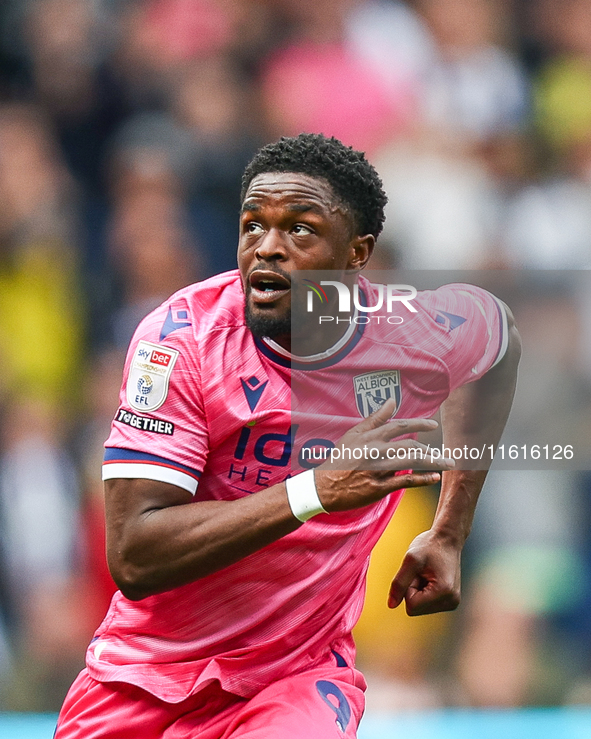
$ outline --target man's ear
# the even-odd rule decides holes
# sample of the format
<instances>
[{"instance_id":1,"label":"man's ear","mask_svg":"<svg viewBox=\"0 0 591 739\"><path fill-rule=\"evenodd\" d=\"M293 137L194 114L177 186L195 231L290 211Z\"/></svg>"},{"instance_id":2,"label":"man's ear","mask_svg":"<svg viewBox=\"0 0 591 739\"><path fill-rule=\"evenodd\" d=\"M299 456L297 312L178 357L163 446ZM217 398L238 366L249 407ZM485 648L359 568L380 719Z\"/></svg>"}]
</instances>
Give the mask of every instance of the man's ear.
<instances>
[{"instance_id":1,"label":"man's ear","mask_svg":"<svg viewBox=\"0 0 591 739\"><path fill-rule=\"evenodd\" d=\"M350 251L350 255L347 269L356 272L364 269L372 254L375 244L375 238L371 233L363 236L355 236L351 241L349 247Z\"/></svg>"}]
</instances>

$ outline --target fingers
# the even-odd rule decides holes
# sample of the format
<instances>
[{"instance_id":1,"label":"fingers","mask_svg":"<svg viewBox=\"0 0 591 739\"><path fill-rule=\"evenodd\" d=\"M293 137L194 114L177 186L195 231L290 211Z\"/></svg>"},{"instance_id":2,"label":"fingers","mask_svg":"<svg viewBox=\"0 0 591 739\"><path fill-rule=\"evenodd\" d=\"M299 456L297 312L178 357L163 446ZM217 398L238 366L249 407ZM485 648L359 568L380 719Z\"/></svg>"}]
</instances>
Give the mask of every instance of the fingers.
<instances>
[{"instance_id":1,"label":"fingers","mask_svg":"<svg viewBox=\"0 0 591 739\"><path fill-rule=\"evenodd\" d=\"M437 472L425 472L423 473L410 473L403 475L398 475L394 477L393 482L397 484L394 490L406 489L408 488L428 486L438 483L442 476Z\"/></svg>"},{"instance_id":2,"label":"fingers","mask_svg":"<svg viewBox=\"0 0 591 739\"><path fill-rule=\"evenodd\" d=\"M420 418L416 419L397 419L391 420L391 414L395 409L394 402L387 401L380 409L358 424L353 428L357 435L362 434L366 440L381 440L388 441L400 436L424 432L434 431L440 425L433 419Z\"/></svg>"},{"instance_id":3,"label":"fingers","mask_svg":"<svg viewBox=\"0 0 591 739\"><path fill-rule=\"evenodd\" d=\"M360 431L370 430L381 426L387 422L392 416L396 409L396 403L395 399L391 398L386 400L380 408L358 424L356 428Z\"/></svg>"},{"instance_id":4,"label":"fingers","mask_svg":"<svg viewBox=\"0 0 591 739\"><path fill-rule=\"evenodd\" d=\"M460 602L459 593L453 589L443 589L436 591L429 588L423 588L421 582L411 584L407 591L405 600L407 614L411 616L417 616L452 611L456 609Z\"/></svg>"},{"instance_id":5,"label":"fingers","mask_svg":"<svg viewBox=\"0 0 591 739\"><path fill-rule=\"evenodd\" d=\"M417 560L407 555L404 559L397 574L391 584L388 601L388 608L396 608L402 602L409 588L418 576L420 568L419 564Z\"/></svg>"},{"instance_id":6,"label":"fingers","mask_svg":"<svg viewBox=\"0 0 591 739\"><path fill-rule=\"evenodd\" d=\"M380 408L355 426L357 432L372 431L376 429L380 429L380 438L389 439L405 434L416 433L420 431L431 431L437 428L439 424L433 419L400 419L390 420L397 407L395 399L391 398L384 402Z\"/></svg>"},{"instance_id":7,"label":"fingers","mask_svg":"<svg viewBox=\"0 0 591 739\"><path fill-rule=\"evenodd\" d=\"M443 458L433 453L430 447L412 439L407 439L387 444L383 443L374 444L370 447L371 453L364 457L372 462L367 464L367 469L396 470L401 470L416 466L422 470L449 470L455 468L455 461L450 458Z\"/></svg>"},{"instance_id":8,"label":"fingers","mask_svg":"<svg viewBox=\"0 0 591 739\"><path fill-rule=\"evenodd\" d=\"M404 599L406 603L406 610L409 616L423 615L455 610L460 602L460 592L459 585L449 573L436 576L430 567L426 567L426 560L409 551L403 561L398 572L391 585L388 600L388 608L396 608Z\"/></svg>"},{"instance_id":9,"label":"fingers","mask_svg":"<svg viewBox=\"0 0 591 739\"><path fill-rule=\"evenodd\" d=\"M363 449L366 453L362 456L355 456L356 459L372 460L369 469L400 470L420 462L423 469L453 469L455 465L454 461L429 452L432 448L413 439L396 439L401 436L411 436L417 433L433 431L439 426L436 420L426 418L389 420L395 408L395 401L389 398L380 409L351 429L337 444L337 450L342 447ZM334 457L331 453L331 461L338 461L341 457ZM371 456L367 456L368 447L371 451ZM382 464L382 460L387 460L388 464Z\"/></svg>"},{"instance_id":10,"label":"fingers","mask_svg":"<svg viewBox=\"0 0 591 739\"><path fill-rule=\"evenodd\" d=\"M406 611L409 616L417 616L456 610L460 602L459 592L453 588L438 588L424 579L410 566L405 570L404 563L391 586L388 601L388 608L396 608L404 599L406 604Z\"/></svg>"},{"instance_id":11,"label":"fingers","mask_svg":"<svg viewBox=\"0 0 591 739\"><path fill-rule=\"evenodd\" d=\"M382 424L378 427L372 428L367 434L368 440L379 440L388 441L397 437L423 432L433 431L438 427L438 423L433 419L419 418L421 419L396 419Z\"/></svg>"}]
</instances>

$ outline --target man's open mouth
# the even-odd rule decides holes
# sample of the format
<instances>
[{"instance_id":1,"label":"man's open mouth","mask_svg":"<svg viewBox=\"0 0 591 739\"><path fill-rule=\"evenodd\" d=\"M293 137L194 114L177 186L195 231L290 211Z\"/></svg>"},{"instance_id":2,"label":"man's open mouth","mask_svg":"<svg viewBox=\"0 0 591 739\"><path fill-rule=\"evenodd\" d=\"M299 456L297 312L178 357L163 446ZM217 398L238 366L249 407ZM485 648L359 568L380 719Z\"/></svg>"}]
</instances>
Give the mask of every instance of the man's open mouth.
<instances>
[{"instance_id":1,"label":"man's open mouth","mask_svg":"<svg viewBox=\"0 0 591 739\"><path fill-rule=\"evenodd\" d=\"M260 303L271 303L289 292L291 288L291 284L289 279L277 273L267 270L256 270L249 276L250 294L255 302Z\"/></svg>"}]
</instances>

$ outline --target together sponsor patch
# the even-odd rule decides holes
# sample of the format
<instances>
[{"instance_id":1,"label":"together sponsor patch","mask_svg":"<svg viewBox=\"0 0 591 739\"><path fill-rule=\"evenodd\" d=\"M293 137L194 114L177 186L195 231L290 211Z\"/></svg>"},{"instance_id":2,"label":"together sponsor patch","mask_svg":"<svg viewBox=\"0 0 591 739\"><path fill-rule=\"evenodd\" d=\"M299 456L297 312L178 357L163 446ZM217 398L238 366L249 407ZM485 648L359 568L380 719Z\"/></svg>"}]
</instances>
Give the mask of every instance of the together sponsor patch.
<instances>
[{"instance_id":1,"label":"together sponsor patch","mask_svg":"<svg viewBox=\"0 0 591 739\"><path fill-rule=\"evenodd\" d=\"M175 427L173 423L159 419L137 415L124 409L119 409L115 421L122 423L134 428L152 433L167 435L173 435Z\"/></svg>"}]
</instances>

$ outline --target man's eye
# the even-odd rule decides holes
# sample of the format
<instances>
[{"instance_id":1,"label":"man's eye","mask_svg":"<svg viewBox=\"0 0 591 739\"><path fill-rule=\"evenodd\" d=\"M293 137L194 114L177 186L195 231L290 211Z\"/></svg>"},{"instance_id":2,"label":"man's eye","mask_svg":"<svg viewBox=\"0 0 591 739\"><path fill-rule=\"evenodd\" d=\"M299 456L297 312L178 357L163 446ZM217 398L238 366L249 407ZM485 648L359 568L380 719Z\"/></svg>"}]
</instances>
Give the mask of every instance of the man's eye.
<instances>
[{"instance_id":1,"label":"man's eye","mask_svg":"<svg viewBox=\"0 0 591 739\"><path fill-rule=\"evenodd\" d=\"M254 222L250 222L246 224L245 229L246 232L252 234L259 234L263 232L263 228L262 227L259 223Z\"/></svg>"},{"instance_id":2,"label":"man's eye","mask_svg":"<svg viewBox=\"0 0 591 739\"><path fill-rule=\"evenodd\" d=\"M297 235L308 235L313 233L312 229L309 227L302 224L296 224L292 229L293 233Z\"/></svg>"}]
</instances>

